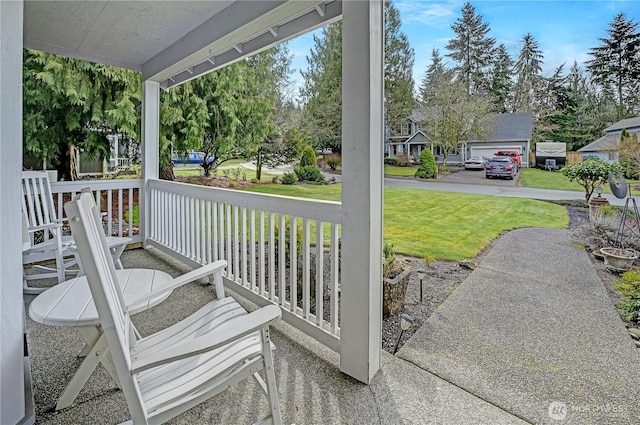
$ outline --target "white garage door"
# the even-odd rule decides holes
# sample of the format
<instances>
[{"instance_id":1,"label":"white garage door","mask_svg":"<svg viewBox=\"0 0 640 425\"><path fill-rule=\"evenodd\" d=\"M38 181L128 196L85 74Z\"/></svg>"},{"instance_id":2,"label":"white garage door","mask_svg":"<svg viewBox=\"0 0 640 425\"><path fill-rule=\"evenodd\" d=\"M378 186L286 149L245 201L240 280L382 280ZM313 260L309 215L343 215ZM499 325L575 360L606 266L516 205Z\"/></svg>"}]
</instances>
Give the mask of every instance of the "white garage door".
<instances>
[{"instance_id":1,"label":"white garage door","mask_svg":"<svg viewBox=\"0 0 640 425\"><path fill-rule=\"evenodd\" d=\"M499 147L471 147L470 152L472 156L483 156L487 158L492 158L497 151L504 149L518 150L522 156L521 146L501 146Z\"/></svg>"}]
</instances>

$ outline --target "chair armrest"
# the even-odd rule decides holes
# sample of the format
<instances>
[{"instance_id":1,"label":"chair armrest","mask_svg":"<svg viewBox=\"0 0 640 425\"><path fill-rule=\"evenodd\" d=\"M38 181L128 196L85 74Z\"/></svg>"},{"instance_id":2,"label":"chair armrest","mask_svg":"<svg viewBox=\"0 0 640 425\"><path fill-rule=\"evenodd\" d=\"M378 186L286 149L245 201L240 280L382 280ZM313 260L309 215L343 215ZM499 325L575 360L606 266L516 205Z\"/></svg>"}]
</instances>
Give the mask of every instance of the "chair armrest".
<instances>
[{"instance_id":1,"label":"chair armrest","mask_svg":"<svg viewBox=\"0 0 640 425\"><path fill-rule=\"evenodd\" d=\"M62 223L57 222L55 223L51 223L43 225L32 226L28 228L28 233L33 233L38 231L54 229L60 228L62 225Z\"/></svg>"},{"instance_id":2,"label":"chair armrest","mask_svg":"<svg viewBox=\"0 0 640 425\"><path fill-rule=\"evenodd\" d=\"M174 290L186 284L212 274L221 274L223 269L227 266L227 260L218 260L218 261L199 267L172 280L170 284L156 289L149 293L135 299L128 303L127 307L141 304L139 303L147 302L161 295Z\"/></svg>"},{"instance_id":3,"label":"chair armrest","mask_svg":"<svg viewBox=\"0 0 640 425\"><path fill-rule=\"evenodd\" d=\"M154 353L138 360L134 354L132 359L131 374L138 373L157 366L190 357L202 354L220 347L254 332L262 328L268 327L273 322L281 317L281 309L274 305L268 305L246 315L241 316L220 326L212 332L205 335Z\"/></svg>"}]
</instances>

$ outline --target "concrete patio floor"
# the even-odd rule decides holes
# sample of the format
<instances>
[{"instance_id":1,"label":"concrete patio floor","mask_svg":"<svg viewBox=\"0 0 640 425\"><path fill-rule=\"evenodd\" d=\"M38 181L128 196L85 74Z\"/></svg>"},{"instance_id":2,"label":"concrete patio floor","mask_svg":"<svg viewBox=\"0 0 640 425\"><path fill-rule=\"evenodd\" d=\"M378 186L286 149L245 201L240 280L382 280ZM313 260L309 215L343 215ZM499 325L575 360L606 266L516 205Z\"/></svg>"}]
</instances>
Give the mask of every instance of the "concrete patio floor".
<instances>
[{"instance_id":1,"label":"concrete patio floor","mask_svg":"<svg viewBox=\"0 0 640 425\"><path fill-rule=\"evenodd\" d=\"M406 424L639 423L640 351L632 345L585 252L571 245L568 231L537 230L513 231L500 239L482 263L395 356L383 352L383 367L368 387L340 373L338 355L282 322L273 331L278 387L284 424ZM27 319L27 330L38 424L116 424L129 419L125 398L100 365L93 374L72 407L58 412L54 411L56 400L82 360L76 357L84 342L75 329L44 326ZM247 380L170 422L174 424L251 424L266 414L268 403L255 381ZM169 325L199 308L215 296L212 286L196 282L179 289L161 304L132 318L143 336ZM123 254L124 267L158 268L176 276L185 270L181 264L153 250L134 249ZM549 273L550 267L565 268L566 273ZM585 330L579 335L571 335L581 327ZM532 253L523 258L525 248Z\"/></svg>"}]
</instances>

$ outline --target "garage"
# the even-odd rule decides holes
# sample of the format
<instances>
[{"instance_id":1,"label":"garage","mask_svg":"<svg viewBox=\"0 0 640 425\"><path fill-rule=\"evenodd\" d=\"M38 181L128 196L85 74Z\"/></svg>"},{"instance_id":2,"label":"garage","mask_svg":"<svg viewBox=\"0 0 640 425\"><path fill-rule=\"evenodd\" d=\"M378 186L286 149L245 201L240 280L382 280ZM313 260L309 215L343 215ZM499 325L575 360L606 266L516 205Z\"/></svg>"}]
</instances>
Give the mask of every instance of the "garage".
<instances>
[{"instance_id":1,"label":"garage","mask_svg":"<svg viewBox=\"0 0 640 425\"><path fill-rule=\"evenodd\" d=\"M483 156L487 158L492 158L497 151L505 149L517 150L522 156L522 147L517 145L515 146L499 146L485 147L487 146L481 147L471 147L470 150L471 156Z\"/></svg>"}]
</instances>

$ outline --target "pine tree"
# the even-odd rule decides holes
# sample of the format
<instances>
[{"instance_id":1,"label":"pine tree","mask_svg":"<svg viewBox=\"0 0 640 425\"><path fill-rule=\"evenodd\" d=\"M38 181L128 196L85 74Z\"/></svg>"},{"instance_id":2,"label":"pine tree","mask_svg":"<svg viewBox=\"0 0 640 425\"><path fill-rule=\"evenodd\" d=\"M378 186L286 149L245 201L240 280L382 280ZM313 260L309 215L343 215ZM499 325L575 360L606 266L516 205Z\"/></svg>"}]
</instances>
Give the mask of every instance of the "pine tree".
<instances>
[{"instance_id":1,"label":"pine tree","mask_svg":"<svg viewBox=\"0 0 640 425\"><path fill-rule=\"evenodd\" d=\"M415 103L413 95L414 81L412 74L415 54L409 43L407 36L400 31L401 23L399 11L390 0L385 5L385 61L384 65L385 85L385 115L389 128L395 128L399 123L403 122L410 116Z\"/></svg>"},{"instance_id":2,"label":"pine tree","mask_svg":"<svg viewBox=\"0 0 640 425\"><path fill-rule=\"evenodd\" d=\"M434 48L432 51L431 60L419 87L419 100L423 105L427 105L436 95L440 87L450 84L453 80L453 73L445 65L438 49Z\"/></svg>"},{"instance_id":3,"label":"pine tree","mask_svg":"<svg viewBox=\"0 0 640 425\"><path fill-rule=\"evenodd\" d=\"M542 73L543 56L538 43L529 32L522 38L522 47L515 65L515 72L516 80L514 90L514 112L536 112L539 105L539 101L538 97L540 88L542 84Z\"/></svg>"},{"instance_id":4,"label":"pine tree","mask_svg":"<svg viewBox=\"0 0 640 425\"><path fill-rule=\"evenodd\" d=\"M491 79L491 84L489 92L494 106L494 112L501 113L505 113L509 108L511 101L511 93L513 86L512 75L514 63L507 50L505 45L501 43L496 50L492 69L490 73Z\"/></svg>"},{"instance_id":5,"label":"pine tree","mask_svg":"<svg viewBox=\"0 0 640 425\"><path fill-rule=\"evenodd\" d=\"M337 22L326 26L322 28L321 36L313 36L314 44L310 53L307 57L308 67L306 71L301 71L304 81L300 91L301 99L304 105L303 120L308 133L314 136L313 144L318 148L328 148L339 152L341 148L342 126L342 22Z\"/></svg>"},{"instance_id":6,"label":"pine tree","mask_svg":"<svg viewBox=\"0 0 640 425\"><path fill-rule=\"evenodd\" d=\"M456 76L464 83L467 94L474 95L487 93L490 83L488 79L488 71L491 64L494 51L495 39L487 36L490 30L489 24L483 21L483 17L477 14L474 6L467 2L462 9L462 17L457 19L451 26L457 37L450 40L446 47L451 53L445 55L452 59L458 64L455 68Z\"/></svg>"},{"instance_id":7,"label":"pine tree","mask_svg":"<svg viewBox=\"0 0 640 425\"><path fill-rule=\"evenodd\" d=\"M618 110L616 119L622 119L628 114L638 113L640 111L629 106L638 104L638 81L640 77L640 32L638 32L638 23L628 19L625 14L620 13L612 21L608 30L610 38L599 38L603 44L597 47L591 48L591 55L595 58L587 63L588 68L597 83L604 87L611 88L615 93Z\"/></svg>"}]
</instances>

